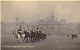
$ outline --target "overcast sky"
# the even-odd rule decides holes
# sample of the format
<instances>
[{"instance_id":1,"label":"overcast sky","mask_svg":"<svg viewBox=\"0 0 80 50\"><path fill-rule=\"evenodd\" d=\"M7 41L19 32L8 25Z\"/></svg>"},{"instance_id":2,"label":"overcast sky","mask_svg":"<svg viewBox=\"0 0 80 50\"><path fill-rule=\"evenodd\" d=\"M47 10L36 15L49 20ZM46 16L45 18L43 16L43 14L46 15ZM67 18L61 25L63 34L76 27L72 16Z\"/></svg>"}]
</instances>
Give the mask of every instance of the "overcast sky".
<instances>
[{"instance_id":1,"label":"overcast sky","mask_svg":"<svg viewBox=\"0 0 80 50\"><path fill-rule=\"evenodd\" d=\"M9 22L14 22L16 17L20 18L20 21L22 21L30 23L36 22L42 19L46 19L50 17L52 10L54 13L54 15L57 20L64 19L66 19L66 21L71 22L80 22L80 2L48 2L50 1L44 2L21 2L15 1L17 2L2 2L1 5L2 6L1 9L2 7L1 11L2 9L1 13L2 17L2 21Z\"/></svg>"}]
</instances>

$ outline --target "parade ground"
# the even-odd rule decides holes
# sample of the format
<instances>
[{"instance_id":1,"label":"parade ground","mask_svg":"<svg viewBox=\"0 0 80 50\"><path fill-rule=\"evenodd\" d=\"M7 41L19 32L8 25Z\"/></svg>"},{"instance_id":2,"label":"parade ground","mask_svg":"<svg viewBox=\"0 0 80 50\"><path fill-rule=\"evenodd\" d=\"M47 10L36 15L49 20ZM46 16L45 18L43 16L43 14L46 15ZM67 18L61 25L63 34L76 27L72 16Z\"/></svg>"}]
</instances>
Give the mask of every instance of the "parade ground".
<instances>
[{"instance_id":1,"label":"parade ground","mask_svg":"<svg viewBox=\"0 0 80 50\"><path fill-rule=\"evenodd\" d=\"M13 34L7 35L9 34L5 35L2 35L1 37L2 41L1 39L2 43L1 42L2 46L2 50L80 50L80 38L76 38L72 39L72 38L65 35L47 35L46 39L42 40L41 40L38 42L33 42L35 43L30 42L26 43L23 44L23 43L18 44L16 38L14 38Z\"/></svg>"}]
</instances>

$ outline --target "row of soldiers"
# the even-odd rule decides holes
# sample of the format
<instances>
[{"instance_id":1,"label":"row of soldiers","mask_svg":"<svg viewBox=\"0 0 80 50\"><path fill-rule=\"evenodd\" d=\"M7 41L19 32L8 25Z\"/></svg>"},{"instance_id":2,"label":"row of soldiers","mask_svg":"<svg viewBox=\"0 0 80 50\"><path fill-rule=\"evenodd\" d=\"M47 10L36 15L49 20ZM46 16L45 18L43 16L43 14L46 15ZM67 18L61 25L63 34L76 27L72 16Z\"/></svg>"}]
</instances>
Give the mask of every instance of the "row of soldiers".
<instances>
[{"instance_id":1,"label":"row of soldiers","mask_svg":"<svg viewBox=\"0 0 80 50\"><path fill-rule=\"evenodd\" d=\"M42 40L46 38L46 34L43 33L43 28L41 31L38 26L36 30L35 30L33 25L32 30L29 30L28 25L26 30L24 30L24 33L26 36L28 42L28 38L29 36L32 42L36 41L40 41L41 38ZM17 31L20 35L22 38L22 29L21 24L19 28Z\"/></svg>"}]
</instances>

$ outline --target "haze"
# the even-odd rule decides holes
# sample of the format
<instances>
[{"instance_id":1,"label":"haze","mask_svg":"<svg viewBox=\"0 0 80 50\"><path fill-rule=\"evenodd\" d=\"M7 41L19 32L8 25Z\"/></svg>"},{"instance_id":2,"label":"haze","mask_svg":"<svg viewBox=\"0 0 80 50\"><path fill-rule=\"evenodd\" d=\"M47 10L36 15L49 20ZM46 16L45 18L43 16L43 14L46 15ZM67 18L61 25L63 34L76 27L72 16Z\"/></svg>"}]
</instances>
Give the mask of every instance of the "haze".
<instances>
[{"instance_id":1,"label":"haze","mask_svg":"<svg viewBox=\"0 0 80 50\"><path fill-rule=\"evenodd\" d=\"M2 19L1 20L5 22L12 23L10 22L15 22L15 18L17 17L21 20L19 21L23 21L27 23L31 23L38 22L38 21L43 19L44 20L45 20L50 17L52 10L54 13L54 15L57 20L64 19L68 22L80 22L80 2L73 2L75 1L69 2L71 1L67 2L61 2L63 1L58 2L60 1L56 2L58 1L52 2L48 1L44 2L46 1L40 2L42 1L38 2L34 2L36 1L31 2L25 1L27 2L22 1L24 2L18 1L12 2L8 1L10 2L6 1L8 2L1 2L1 13Z\"/></svg>"}]
</instances>

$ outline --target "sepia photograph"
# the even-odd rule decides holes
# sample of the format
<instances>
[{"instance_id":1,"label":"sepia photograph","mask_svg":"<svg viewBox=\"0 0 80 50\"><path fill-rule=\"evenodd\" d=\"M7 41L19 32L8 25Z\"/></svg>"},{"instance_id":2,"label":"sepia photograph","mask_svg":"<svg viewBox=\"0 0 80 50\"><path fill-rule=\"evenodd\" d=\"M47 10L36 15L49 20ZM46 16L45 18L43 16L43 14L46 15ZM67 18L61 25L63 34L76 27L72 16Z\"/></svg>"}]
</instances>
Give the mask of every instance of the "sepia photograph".
<instances>
[{"instance_id":1,"label":"sepia photograph","mask_svg":"<svg viewBox=\"0 0 80 50\"><path fill-rule=\"evenodd\" d=\"M1 1L1 50L80 50L80 1Z\"/></svg>"}]
</instances>

